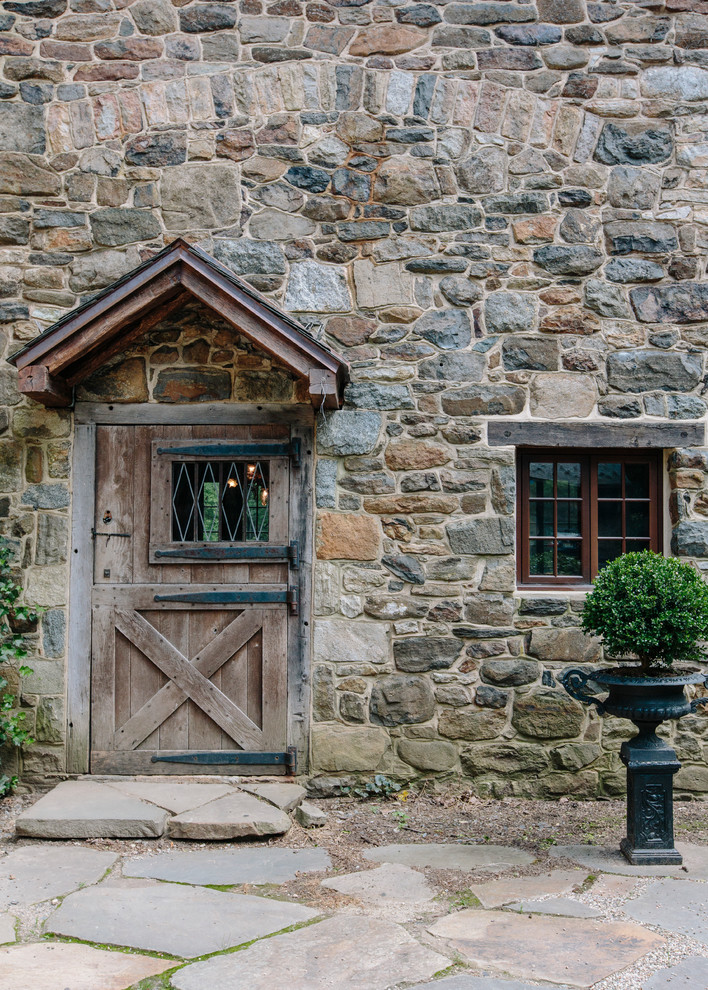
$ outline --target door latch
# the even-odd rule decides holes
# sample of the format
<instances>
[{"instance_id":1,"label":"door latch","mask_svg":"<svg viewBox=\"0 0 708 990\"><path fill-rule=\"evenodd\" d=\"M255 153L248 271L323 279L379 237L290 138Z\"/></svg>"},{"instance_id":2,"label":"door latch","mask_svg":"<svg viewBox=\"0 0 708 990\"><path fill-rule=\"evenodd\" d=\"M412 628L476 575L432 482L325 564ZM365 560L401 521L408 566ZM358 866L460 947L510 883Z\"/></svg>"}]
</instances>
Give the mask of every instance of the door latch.
<instances>
[{"instance_id":1,"label":"door latch","mask_svg":"<svg viewBox=\"0 0 708 990\"><path fill-rule=\"evenodd\" d=\"M93 541L97 537L104 536L108 538L109 541L111 537L124 538L129 538L133 535L130 533L119 533L99 532L92 528L91 531L91 537Z\"/></svg>"}]
</instances>

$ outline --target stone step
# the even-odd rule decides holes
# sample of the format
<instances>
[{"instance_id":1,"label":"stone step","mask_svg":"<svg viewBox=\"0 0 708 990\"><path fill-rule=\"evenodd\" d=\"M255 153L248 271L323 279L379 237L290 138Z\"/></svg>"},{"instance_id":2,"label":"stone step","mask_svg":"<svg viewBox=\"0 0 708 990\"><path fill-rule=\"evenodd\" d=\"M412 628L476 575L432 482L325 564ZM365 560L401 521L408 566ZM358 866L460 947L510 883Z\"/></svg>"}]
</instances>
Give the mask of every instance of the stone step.
<instances>
[{"instance_id":1,"label":"stone step","mask_svg":"<svg viewBox=\"0 0 708 990\"><path fill-rule=\"evenodd\" d=\"M253 783L239 789L232 783L205 783L188 781L136 781L128 778L105 780L82 779L62 782L17 818L16 831L18 836L48 839L107 838L156 838L167 832L174 838L198 840L244 839L286 833L293 822L286 811L297 808L305 794L304 789L297 784Z\"/></svg>"},{"instance_id":2,"label":"stone step","mask_svg":"<svg viewBox=\"0 0 708 990\"><path fill-rule=\"evenodd\" d=\"M131 795L125 794L106 784L82 780L62 782L17 818L16 831L19 836L49 839L88 838L106 837L115 838L135 838L156 837L163 834L168 815L166 810Z\"/></svg>"}]
</instances>

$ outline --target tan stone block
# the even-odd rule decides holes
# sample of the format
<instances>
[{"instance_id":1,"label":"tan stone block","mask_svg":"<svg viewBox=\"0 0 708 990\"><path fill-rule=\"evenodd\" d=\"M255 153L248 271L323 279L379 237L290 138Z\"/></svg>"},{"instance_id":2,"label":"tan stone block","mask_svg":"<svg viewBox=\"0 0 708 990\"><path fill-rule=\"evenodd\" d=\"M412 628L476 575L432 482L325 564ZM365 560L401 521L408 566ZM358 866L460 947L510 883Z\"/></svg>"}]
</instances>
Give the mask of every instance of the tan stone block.
<instances>
[{"instance_id":1,"label":"tan stone block","mask_svg":"<svg viewBox=\"0 0 708 990\"><path fill-rule=\"evenodd\" d=\"M376 54L400 54L416 48L424 43L427 38L427 32L415 27L409 27L398 24L387 24L366 27L359 32L350 47L349 51L352 56L366 56Z\"/></svg>"},{"instance_id":2,"label":"tan stone block","mask_svg":"<svg viewBox=\"0 0 708 990\"><path fill-rule=\"evenodd\" d=\"M376 560L380 554L381 530L378 521L368 516L351 514L322 512L318 515L317 528L317 555L319 559Z\"/></svg>"},{"instance_id":3,"label":"tan stone block","mask_svg":"<svg viewBox=\"0 0 708 990\"><path fill-rule=\"evenodd\" d=\"M62 565L32 567L28 572L25 600L28 605L44 607L56 606L66 604L68 589L68 574L67 567Z\"/></svg>"},{"instance_id":4,"label":"tan stone block","mask_svg":"<svg viewBox=\"0 0 708 990\"><path fill-rule=\"evenodd\" d=\"M459 506L458 500L452 496L429 495L392 495L369 498L364 499L364 508L366 512L378 514L403 513L443 513L448 514L454 512Z\"/></svg>"},{"instance_id":5,"label":"tan stone block","mask_svg":"<svg viewBox=\"0 0 708 990\"><path fill-rule=\"evenodd\" d=\"M536 374L531 384L530 393L530 410L532 416L547 419L560 419L584 417L590 415L594 408L597 398L597 391L594 381L584 374L558 373Z\"/></svg>"},{"instance_id":6,"label":"tan stone block","mask_svg":"<svg viewBox=\"0 0 708 990\"><path fill-rule=\"evenodd\" d=\"M451 452L446 448L422 441L410 440L405 440L389 444L385 456L387 466L393 470L408 470L425 469L446 464L451 460Z\"/></svg>"},{"instance_id":7,"label":"tan stone block","mask_svg":"<svg viewBox=\"0 0 708 990\"><path fill-rule=\"evenodd\" d=\"M385 729L371 726L367 727L351 728L340 725L321 725L312 726L312 757L313 769L332 772L351 771L372 771L377 768L389 744L389 737Z\"/></svg>"}]
</instances>

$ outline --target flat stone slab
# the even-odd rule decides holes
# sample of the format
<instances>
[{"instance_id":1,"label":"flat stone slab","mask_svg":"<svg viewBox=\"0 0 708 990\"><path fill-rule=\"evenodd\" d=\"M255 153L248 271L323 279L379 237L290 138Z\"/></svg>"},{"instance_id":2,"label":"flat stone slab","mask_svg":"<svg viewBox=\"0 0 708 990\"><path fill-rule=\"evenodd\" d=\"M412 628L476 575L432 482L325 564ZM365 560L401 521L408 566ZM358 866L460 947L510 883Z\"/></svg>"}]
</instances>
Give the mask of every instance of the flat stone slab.
<instances>
[{"instance_id":1,"label":"flat stone slab","mask_svg":"<svg viewBox=\"0 0 708 990\"><path fill-rule=\"evenodd\" d=\"M519 914L506 912L467 909L440 919L427 929L432 935L444 939L468 961L481 969L495 969L521 979L542 980L585 988L628 966L665 941L662 937L633 924Z\"/></svg>"},{"instance_id":2,"label":"flat stone slab","mask_svg":"<svg viewBox=\"0 0 708 990\"><path fill-rule=\"evenodd\" d=\"M540 900L526 900L506 905L506 910L524 913L540 914L556 916L582 918L596 918L601 916L602 912L590 906L568 898L557 897Z\"/></svg>"},{"instance_id":3,"label":"flat stone slab","mask_svg":"<svg viewBox=\"0 0 708 990\"><path fill-rule=\"evenodd\" d=\"M262 799L287 812L293 811L303 800L306 796L306 789L294 783L288 784L276 783L242 784L241 789Z\"/></svg>"},{"instance_id":4,"label":"flat stone slab","mask_svg":"<svg viewBox=\"0 0 708 990\"><path fill-rule=\"evenodd\" d=\"M176 815L194 809L233 792L235 788L230 785L211 783L156 781L127 781L110 781L109 785L120 792L158 806Z\"/></svg>"},{"instance_id":5,"label":"flat stone slab","mask_svg":"<svg viewBox=\"0 0 708 990\"><path fill-rule=\"evenodd\" d=\"M672 879L668 879L652 883L640 896L626 904L623 909L627 915L641 922L652 924L678 934L686 935L708 946L708 884L701 882L687 883ZM706 960L706 983L708 986L708 960Z\"/></svg>"},{"instance_id":6,"label":"flat stone slab","mask_svg":"<svg viewBox=\"0 0 708 990\"><path fill-rule=\"evenodd\" d=\"M540 990L538 984L529 984L490 977L469 975L465 973L428 983L416 985L409 990ZM553 990L571 990L566 986L554 985Z\"/></svg>"},{"instance_id":7,"label":"flat stone slab","mask_svg":"<svg viewBox=\"0 0 708 990\"><path fill-rule=\"evenodd\" d=\"M534 862L534 856L520 849L491 845L430 844L392 844L365 851L364 857L375 862L398 863L414 867L427 867L468 871L483 868L526 865Z\"/></svg>"},{"instance_id":8,"label":"flat stone slab","mask_svg":"<svg viewBox=\"0 0 708 990\"><path fill-rule=\"evenodd\" d=\"M705 990L708 981L707 977L708 969L708 958L695 956L685 959L676 965L656 973L643 983L643 990Z\"/></svg>"},{"instance_id":9,"label":"flat stone slab","mask_svg":"<svg viewBox=\"0 0 708 990\"><path fill-rule=\"evenodd\" d=\"M103 950L80 944L46 943L33 943L0 950L0 990L23 990L28 987L45 990L123 990L151 976L155 976L175 966L175 962L143 956Z\"/></svg>"},{"instance_id":10,"label":"flat stone slab","mask_svg":"<svg viewBox=\"0 0 708 990\"><path fill-rule=\"evenodd\" d=\"M399 926L386 921L348 915L335 917L292 933L279 935L237 953L227 954L185 967L172 976L172 985L179 990L273 990L274 986L287 985L288 990L332 990L340 987L349 990L384 990L405 980L428 980L438 971L450 965L450 959L421 945Z\"/></svg>"},{"instance_id":11,"label":"flat stone slab","mask_svg":"<svg viewBox=\"0 0 708 990\"><path fill-rule=\"evenodd\" d=\"M598 877L589 889L589 893L593 896L602 898L606 897L619 898L626 898L635 893L639 882L637 878L629 877L616 874L605 874Z\"/></svg>"},{"instance_id":12,"label":"flat stone slab","mask_svg":"<svg viewBox=\"0 0 708 990\"><path fill-rule=\"evenodd\" d=\"M181 814L170 819L168 829L170 837L195 840L225 840L283 834L288 831L292 823L288 815L275 806L244 792L236 792L195 809Z\"/></svg>"},{"instance_id":13,"label":"flat stone slab","mask_svg":"<svg viewBox=\"0 0 708 990\"><path fill-rule=\"evenodd\" d=\"M686 870L679 866L636 866L629 864L617 847L603 847L578 844L555 846L550 849L550 858L568 858L578 863L594 873L603 872L622 874L627 876L648 877L672 876L678 879L695 879L708 880L708 847L689 844L677 844L676 848L682 853Z\"/></svg>"},{"instance_id":14,"label":"flat stone slab","mask_svg":"<svg viewBox=\"0 0 708 990\"><path fill-rule=\"evenodd\" d=\"M118 857L114 853L82 847L52 844L51 846L26 846L15 849L0 860L0 910L17 904L28 905L67 894L81 887L98 882L115 863Z\"/></svg>"},{"instance_id":15,"label":"flat stone slab","mask_svg":"<svg viewBox=\"0 0 708 990\"><path fill-rule=\"evenodd\" d=\"M90 888L70 895L46 922L45 931L99 943L117 945L187 957L192 957L233 947L317 917L318 912L300 905L248 895L242 895L183 885L147 883L122 887L112 885Z\"/></svg>"},{"instance_id":16,"label":"flat stone slab","mask_svg":"<svg viewBox=\"0 0 708 990\"><path fill-rule=\"evenodd\" d=\"M153 837L162 835L168 814L161 808L119 791L108 784L88 781L63 781L17 818L16 829L17 835L48 839L105 837L120 838Z\"/></svg>"},{"instance_id":17,"label":"flat stone slab","mask_svg":"<svg viewBox=\"0 0 708 990\"><path fill-rule=\"evenodd\" d=\"M143 857L123 864L123 875L201 885L260 884L281 884L292 879L299 873L328 870L331 865L330 857L324 849L314 848L303 849L250 848L234 850L221 849L209 850L182 850Z\"/></svg>"},{"instance_id":18,"label":"flat stone slab","mask_svg":"<svg viewBox=\"0 0 708 990\"><path fill-rule=\"evenodd\" d=\"M491 881L472 884L470 889L485 908L494 908L522 900L533 899L546 895L559 895L567 893L584 882L589 874L585 870L555 870L548 874L528 877L505 877Z\"/></svg>"},{"instance_id":19,"label":"flat stone slab","mask_svg":"<svg viewBox=\"0 0 708 990\"><path fill-rule=\"evenodd\" d=\"M15 928L17 921L15 917L6 913L0 914L0 944L7 944L16 940L16 932Z\"/></svg>"},{"instance_id":20,"label":"flat stone slab","mask_svg":"<svg viewBox=\"0 0 708 990\"><path fill-rule=\"evenodd\" d=\"M336 890L373 907L396 920L405 920L415 917L420 910L425 909L436 896L436 892L427 882L422 874L404 865L388 863L374 869L345 875L322 881L322 886Z\"/></svg>"}]
</instances>

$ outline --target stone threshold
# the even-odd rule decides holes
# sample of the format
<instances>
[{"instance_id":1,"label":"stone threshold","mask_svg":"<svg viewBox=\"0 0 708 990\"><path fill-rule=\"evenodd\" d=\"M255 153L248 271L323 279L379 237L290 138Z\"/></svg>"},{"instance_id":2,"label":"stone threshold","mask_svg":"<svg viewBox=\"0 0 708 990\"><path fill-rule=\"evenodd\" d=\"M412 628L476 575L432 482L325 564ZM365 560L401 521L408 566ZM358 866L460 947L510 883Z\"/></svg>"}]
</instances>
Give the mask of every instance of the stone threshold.
<instances>
[{"instance_id":1,"label":"stone threshold","mask_svg":"<svg viewBox=\"0 0 708 990\"><path fill-rule=\"evenodd\" d=\"M282 778L200 777L104 776L79 777L58 783L18 817L16 825L16 836L47 839L114 838L157 838L166 834L173 839L226 841L280 835L288 831L295 815L311 825L318 810L304 801L306 790L295 782L283 782Z\"/></svg>"}]
</instances>

